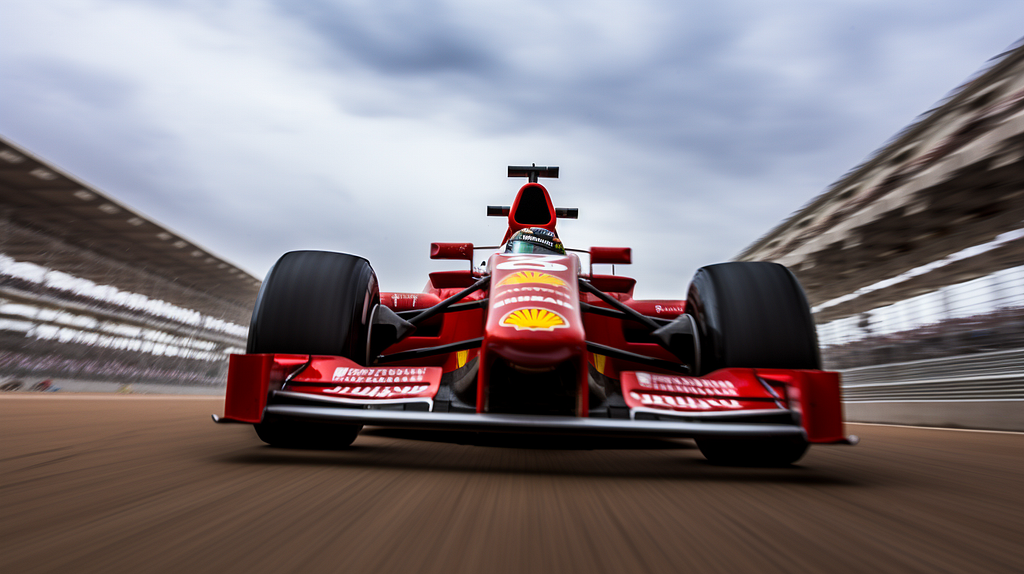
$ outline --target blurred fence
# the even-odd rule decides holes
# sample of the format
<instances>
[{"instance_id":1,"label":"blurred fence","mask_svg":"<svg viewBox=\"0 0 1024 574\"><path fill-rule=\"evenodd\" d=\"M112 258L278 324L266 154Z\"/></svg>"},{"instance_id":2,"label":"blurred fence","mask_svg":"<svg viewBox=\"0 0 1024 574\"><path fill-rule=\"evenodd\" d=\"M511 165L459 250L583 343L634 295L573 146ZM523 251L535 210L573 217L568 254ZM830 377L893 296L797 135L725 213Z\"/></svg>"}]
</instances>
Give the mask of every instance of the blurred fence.
<instances>
[{"instance_id":1,"label":"blurred fence","mask_svg":"<svg viewBox=\"0 0 1024 574\"><path fill-rule=\"evenodd\" d=\"M848 421L953 426L1007 430L1024 430L1024 293L1024 265L1004 270L851 317L817 326L825 368L842 371L844 399Z\"/></svg>"},{"instance_id":2,"label":"blurred fence","mask_svg":"<svg viewBox=\"0 0 1024 574\"><path fill-rule=\"evenodd\" d=\"M830 369L843 370L866 366L1024 348L1024 265L1004 270L967 282L946 286L937 291L818 326L818 330L824 363Z\"/></svg>"},{"instance_id":3,"label":"blurred fence","mask_svg":"<svg viewBox=\"0 0 1024 574\"><path fill-rule=\"evenodd\" d=\"M844 399L848 402L890 401L979 401L1024 400L1024 348L1010 351L1002 351L855 368L843 371Z\"/></svg>"}]
</instances>

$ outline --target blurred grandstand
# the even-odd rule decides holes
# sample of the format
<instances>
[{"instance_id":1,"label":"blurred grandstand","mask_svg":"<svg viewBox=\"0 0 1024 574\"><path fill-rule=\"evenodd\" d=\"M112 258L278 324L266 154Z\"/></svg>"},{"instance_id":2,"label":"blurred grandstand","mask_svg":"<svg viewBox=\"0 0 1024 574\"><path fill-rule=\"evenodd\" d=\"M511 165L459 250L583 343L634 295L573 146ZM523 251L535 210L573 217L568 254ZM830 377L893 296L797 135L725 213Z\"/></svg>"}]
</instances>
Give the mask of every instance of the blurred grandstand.
<instances>
[{"instance_id":1,"label":"blurred grandstand","mask_svg":"<svg viewBox=\"0 0 1024 574\"><path fill-rule=\"evenodd\" d=\"M247 321L260 281L165 228L149 220L6 141L0 139L0 389L32 388L41 380L135 384L155 384L215 388L224 384L228 354L244 347Z\"/></svg>"},{"instance_id":2,"label":"blurred grandstand","mask_svg":"<svg viewBox=\"0 0 1024 574\"><path fill-rule=\"evenodd\" d=\"M815 315L825 368L843 370L847 412L853 420L1024 429L1018 401L1024 400L1024 44L1018 43L989 62L983 69L824 192L741 253L737 260L774 260L789 267L805 286Z\"/></svg>"}]
</instances>

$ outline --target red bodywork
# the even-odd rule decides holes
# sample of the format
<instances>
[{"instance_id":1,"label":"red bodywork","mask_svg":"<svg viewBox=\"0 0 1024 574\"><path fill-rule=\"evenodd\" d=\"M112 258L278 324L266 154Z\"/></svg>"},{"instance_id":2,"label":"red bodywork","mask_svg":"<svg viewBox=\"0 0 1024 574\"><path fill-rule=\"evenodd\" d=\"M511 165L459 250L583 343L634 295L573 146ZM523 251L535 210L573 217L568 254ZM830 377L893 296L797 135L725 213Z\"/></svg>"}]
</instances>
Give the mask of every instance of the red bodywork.
<instances>
[{"instance_id":1,"label":"red bodywork","mask_svg":"<svg viewBox=\"0 0 1024 574\"><path fill-rule=\"evenodd\" d=\"M596 381L618 381L624 403L621 416L630 420L743 420L788 413L810 443L844 442L838 374L823 371L729 368L697 377L588 351L588 342L656 359L679 362L671 353L638 332L639 324L611 316L582 312L581 303L609 309L610 305L578 287L579 278L649 318L674 319L686 311L684 300L637 300L632 297L635 280L624 276L595 274L583 268L577 255L493 254L483 269L432 272L423 293L380 292L380 304L396 312L428 309L490 275L490 285L463 298L462 304L487 298L487 305L451 311L422 323L414 334L386 348L385 355L482 339L479 347L367 367L340 357L296 355L231 355L224 418L240 422L259 423L276 396L301 397L340 409L405 408L409 410L435 411L443 377L457 375L476 365L475 396L466 402L479 415L492 414L492 393L510 391L492 385L494 378L550 376L567 387L561 391L575 394L574 408L562 415L580 418L614 417L612 407L595 415L590 399ZM517 230L527 227L555 228L557 214L546 189L538 183L524 184L509 211L505 243ZM473 245L466 243L434 243L430 257L473 261ZM630 260L629 248L591 248L591 263L625 264ZM287 376L299 373L286 383Z\"/></svg>"}]
</instances>

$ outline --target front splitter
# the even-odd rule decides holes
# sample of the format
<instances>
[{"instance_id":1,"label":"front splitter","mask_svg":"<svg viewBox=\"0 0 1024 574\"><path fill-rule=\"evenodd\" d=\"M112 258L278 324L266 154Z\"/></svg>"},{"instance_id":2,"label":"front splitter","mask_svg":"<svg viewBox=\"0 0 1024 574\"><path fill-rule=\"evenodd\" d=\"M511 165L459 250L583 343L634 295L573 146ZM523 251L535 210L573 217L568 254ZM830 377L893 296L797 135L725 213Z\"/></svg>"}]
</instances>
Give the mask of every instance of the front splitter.
<instances>
[{"instance_id":1,"label":"front splitter","mask_svg":"<svg viewBox=\"0 0 1024 574\"><path fill-rule=\"evenodd\" d=\"M577 417L494 414L441 413L328 407L307 405L268 405L263 418L303 420L427 430L440 430L499 433L520 433L554 435L653 438L784 438L805 439L804 429L797 425L729 422L690 422L581 418Z\"/></svg>"}]
</instances>

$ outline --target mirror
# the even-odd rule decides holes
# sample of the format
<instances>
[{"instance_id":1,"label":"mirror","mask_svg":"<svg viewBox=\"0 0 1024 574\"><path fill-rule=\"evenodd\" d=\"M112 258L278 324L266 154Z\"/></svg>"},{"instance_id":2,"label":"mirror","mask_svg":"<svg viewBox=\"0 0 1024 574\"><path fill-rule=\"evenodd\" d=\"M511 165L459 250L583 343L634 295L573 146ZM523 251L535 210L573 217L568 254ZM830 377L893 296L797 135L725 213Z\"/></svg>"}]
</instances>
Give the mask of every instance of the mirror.
<instances>
[{"instance_id":1,"label":"mirror","mask_svg":"<svg viewBox=\"0 0 1024 574\"><path fill-rule=\"evenodd\" d=\"M591 247L589 252L591 265L598 264L631 264L631 248L625 247Z\"/></svg>"},{"instance_id":2,"label":"mirror","mask_svg":"<svg viewBox=\"0 0 1024 574\"><path fill-rule=\"evenodd\" d=\"M431 244L431 250L430 259L437 259L462 260L472 261L474 247L472 243L445 243L435 242Z\"/></svg>"}]
</instances>

